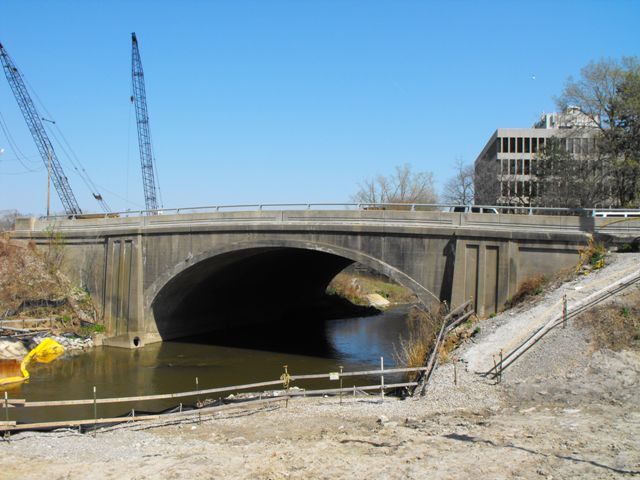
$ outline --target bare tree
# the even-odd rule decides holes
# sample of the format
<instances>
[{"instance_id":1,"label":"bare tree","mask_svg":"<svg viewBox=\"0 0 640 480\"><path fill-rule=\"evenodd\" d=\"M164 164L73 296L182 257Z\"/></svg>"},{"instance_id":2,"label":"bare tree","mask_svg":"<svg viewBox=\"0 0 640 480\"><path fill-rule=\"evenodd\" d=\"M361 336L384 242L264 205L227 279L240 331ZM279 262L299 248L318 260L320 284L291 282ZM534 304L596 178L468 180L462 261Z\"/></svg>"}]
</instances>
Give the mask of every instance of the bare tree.
<instances>
[{"instance_id":1,"label":"bare tree","mask_svg":"<svg viewBox=\"0 0 640 480\"><path fill-rule=\"evenodd\" d=\"M353 202L370 204L391 203L436 203L438 198L431 172L415 172L408 163L401 166L396 166L393 174L385 176L379 175L372 179L367 179L359 185L359 189L352 198Z\"/></svg>"},{"instance_id":2,"label":"bare tree","mask_svg":"<svg viewBox=\"0 0 640 480\"><path fill-rule=\"evenodd\" d=\"M15 219L20 216L17 210L0 210L0 232L12 230L15 225Z\"/></svg>"},{"instance_id":3,"label":"bare tree","mask_svg":"<svg viewBox=\"0 0 640 480\"><path fill-rule=\"evenodd\" d=\"M455 162L455 172L453 176L446 181L443 190L442 198L447 203L458 205L468 205L473 204L474 198L474 166L469 164L465 164L460 157Z\"/></svg>"},{"instance_id":4,"label":"bare tree","mask_svg":"<svg viewBox=\"0 0 640 480\"><path fill-rule=\"evenodd\" d=\"M541 206L556 207L590 207L607 205L610 199L611 181L605 159L600 156L597 151L590 151L588 155L582 155L578 152L570 153L565 146L565 138L551 137L538 155L537 163L538 193L531 202Z\"/></svg>"},{"instance_id":5,"label":"bare tree","mask_svg":"<svg viewBox=\"0 0 640 480\"><path fill-rule=\"evenodd\" d=\"M637 57L624 57L619 61L608 59L590 63L581 70L581 77L577 79L569 78L561 95L556 101L561 108L576 106L591 119L593 125L599 127L599 134L597 138L599 160L604 163L612 182L612 193L616 198L617 203L622 206L636 206L640 200L640 66Z\"/></svg>"},{"instance_id":6,"label":"bare tree","mask_svg":"<svg viewBox=\"0 0 640 480\"><path fill-rule=\"evenodd\" d=\"M475 164L474 179L474 203L480 205L492 205L497 204L501 194L500 190L499 173L499 162L493 161L482 161Z\"/></svg>"}]
</instances>

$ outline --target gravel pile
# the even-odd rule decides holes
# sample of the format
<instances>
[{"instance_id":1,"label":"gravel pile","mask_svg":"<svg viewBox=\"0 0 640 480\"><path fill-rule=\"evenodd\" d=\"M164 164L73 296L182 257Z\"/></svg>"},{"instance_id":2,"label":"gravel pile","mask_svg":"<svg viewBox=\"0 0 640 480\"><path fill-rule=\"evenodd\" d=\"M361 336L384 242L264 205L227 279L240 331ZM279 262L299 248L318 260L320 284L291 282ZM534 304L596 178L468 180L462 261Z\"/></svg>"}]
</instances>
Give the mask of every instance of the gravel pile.
<instances>
[{"instance_id":1,"label":"gravel pile","mask_svg":"<svg viewBox=\"0 0 640 480\"><path fill-rule=\"evenodd\" d=\"M607 256L607 263L604 268L593 271L588 275L575 278L542 295L504 312L491 319L480 322L480 334L474 338L474 343L463 347L461 357L467 363L470 370L477 372L487 372L493 365L493 357L498 358L501 348L505 355L536 330L561 312L563 295L567 295L569 309L577 302L607 286L633 272L640 271L640 253L624 254L612 253ZM555 357L564 355L561 350L582 351L582 338L578 334L576 338L564 337L569 343L562 343L563 347L547 361L543 358L544 364L540 368L546 368L556 362ZM557 362L562 360L558 357Z\"/></svg>"}]
</instances>

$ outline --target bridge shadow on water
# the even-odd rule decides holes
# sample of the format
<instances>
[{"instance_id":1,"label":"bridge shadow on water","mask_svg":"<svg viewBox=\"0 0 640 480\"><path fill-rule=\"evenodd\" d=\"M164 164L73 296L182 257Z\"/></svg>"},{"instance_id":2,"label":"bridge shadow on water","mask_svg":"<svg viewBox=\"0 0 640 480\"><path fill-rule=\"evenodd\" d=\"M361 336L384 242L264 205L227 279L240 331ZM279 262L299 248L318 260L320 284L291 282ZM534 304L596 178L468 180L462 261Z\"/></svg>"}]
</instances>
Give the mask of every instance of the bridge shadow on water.
<instances>
[{"instance_id":1,"label":"bridge shadow on water","mask_svg":"<svg viewBox=\"0 0 640 480\"><path fill-rule=\"evenodd\" d=\"M393 355L393 343L399 339L399 334L406 326L404 319L406 311L401 315L400 322L389 312L379 315L376 309L354 305L343 298L326 294L327 286L336 275L355 261L327 252L299 248L263 247L235 251L211 257L196 263L171 279L158 294L152 305L158 330L164 341L197 345L204 345L319 358L370 363L384 356L390 360Z\"/></svg>"},{"instance_id":2,"label":"bridge shadow on water","mask_svg":"<svg viewBox=\"0 0 640 480\"><path fill-rule=\"evenodd\" d=\"M374 308L354 305L339 297L327 295L322 301L289 311L277 319L233 328L233 327L180 338L181 342L212 345L304 355L333 358L339 353L333 341L337 332L350 323L363 325L369 317L379 316L381 312Z\"/></svg>"},{"instance_id":3,"label":"bridge shadow on water","mask_svg":"<svg viewBox=\"0 0 640 480\"><path fill-rule=\"evenodd\" d=\"M406 335L408 306L401 306L374 315L370 309L355 309L348 318L335 314L327 316L327 312L308 312L289 316L280 321L229 329L176 339L176 342L241 349L248 351L263 352L341 360L347 363L370 364L377 364L380 356L384 356L388 364L393 363L394 351L401 337Z\"/></svg>"},{"instance_id":4,"label":"bridge shadow on water","mask_svg":"<svg viewBox=\"0 0 640 480\"><path fill-rule=\"evenodd\" d=\"M300 324L293 322L282 322L267 324L262 324L239 328L235 328L176 339L180 342L209 345L292 354L332 358L337 355L337 351L328 338L325 321L314 321L306 324L303 331L300 330Z\"/></svg>"}]
</instances>

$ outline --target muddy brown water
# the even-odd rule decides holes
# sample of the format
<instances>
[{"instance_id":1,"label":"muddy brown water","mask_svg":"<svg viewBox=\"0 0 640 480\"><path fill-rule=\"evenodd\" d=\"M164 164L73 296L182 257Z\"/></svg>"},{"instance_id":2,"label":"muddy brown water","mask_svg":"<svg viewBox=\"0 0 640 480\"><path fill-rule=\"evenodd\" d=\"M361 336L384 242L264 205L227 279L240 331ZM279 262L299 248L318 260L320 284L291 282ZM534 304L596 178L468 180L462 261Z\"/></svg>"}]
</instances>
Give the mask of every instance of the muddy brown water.
<instances>
[{"instance_id":1,"label":"muddy brown water","mask_svg":"<svg viewBox=\"0 0 640 480\"><path fill-rule=\"evenodd\" d=\"M33 364L30 369L31 380L8 390L10 398L22 398L32 401L92 398L95 385L98 398L138 396L196 390L196 376L200 390L280 379L285 364L291 374L329 373L343 366L345 372L379 368L380 356L384 357L385 369L395 365L394 352L400 337L407 332L406 314L409 307L404 306L391 309L378 316L324 321L315 323L303 332L296 328L276 326L224 334L213 334L148 345L138 350L99 347L77 355L67 355L50 364ZM70 407L18 408L9 410L11 419L27 422L93 418L93 406ZM98 417L118 416L132 410L153 412L176 406L181 400L168 400L98 405ZM322 380L292 383L301 388L337 388L339 383ZM344 387L379 383L379 377L345 379ZM385 376L385 383L402 380L401 375ZM198 399L190 397L181 399L185 404L193 404Z\"/></svg>"}]
</instances>

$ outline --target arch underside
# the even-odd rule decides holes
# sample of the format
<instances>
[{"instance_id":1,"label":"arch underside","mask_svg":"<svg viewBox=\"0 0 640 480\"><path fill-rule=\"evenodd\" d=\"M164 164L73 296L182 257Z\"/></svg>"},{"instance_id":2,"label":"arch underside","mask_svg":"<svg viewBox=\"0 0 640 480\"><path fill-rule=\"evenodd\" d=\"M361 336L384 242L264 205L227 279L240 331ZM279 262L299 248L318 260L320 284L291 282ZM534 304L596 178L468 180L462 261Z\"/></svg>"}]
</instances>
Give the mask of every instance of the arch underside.
<instances>
[{"instance_id":1,"label":"arch underside","mask_svg":"<svg viewBox=\"0 0 640 480\"><path fill-rule=\"evenodd\" d=\"M421 301L431 300L432 294L394 268L357 252L339 251L321 246L290 244L235 245L235 249L221 252L205 252L178 265L150 288L153 298L151 307L158 332L163 339L175 338L218 330L235 329L260 323L291 322L309 327L314 321L312 312L326 300L326 287L335 275L354 262L358 261L413 290Z\"/></svg>"}]
</instances>

